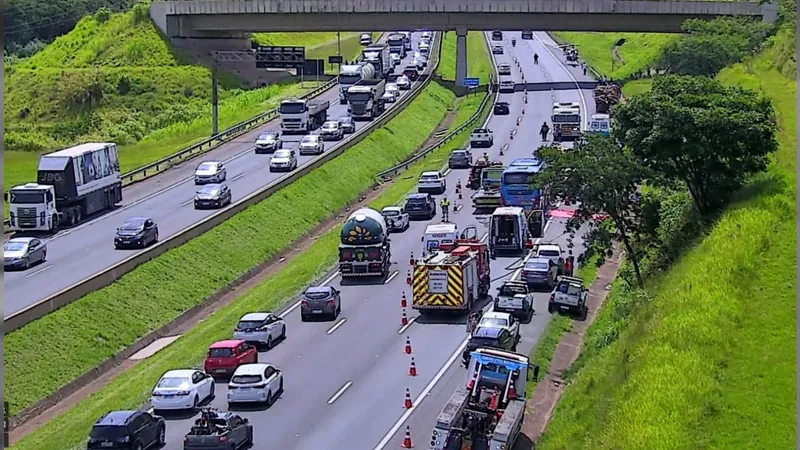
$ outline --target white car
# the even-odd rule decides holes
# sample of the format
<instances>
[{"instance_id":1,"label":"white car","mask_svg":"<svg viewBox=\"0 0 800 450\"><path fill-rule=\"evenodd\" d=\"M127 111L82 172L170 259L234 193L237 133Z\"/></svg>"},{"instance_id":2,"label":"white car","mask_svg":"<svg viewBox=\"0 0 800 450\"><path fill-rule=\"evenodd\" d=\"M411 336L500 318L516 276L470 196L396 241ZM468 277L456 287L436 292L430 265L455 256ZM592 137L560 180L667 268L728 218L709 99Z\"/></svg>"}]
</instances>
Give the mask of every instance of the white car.
<instances>
[{"instance_id":1,"label":"white car","mask_svg":"<svg viewBox=\"0 0 800 450\"><path fill-rule=\"evenodd\" d=\"M431 39L432 37L432 32L430 31L422 31L420 37L422 39Z\"/></svg>"},{"instance_id":2,"label":"white car","mask_svg":"<svg viewBox=\"0 0 800 450\"><path fill-rule=\"evenodd\" d=\"M470 136L470 145L472 148L487 147L493 147L493 131L489 129L483 128L478 128L473 130Z\"/></svg>"},{"instance_id":3,"label":"white car","mask_svg":"<svg viewBox=\"0 0 800 450\"><path fill-rule=\"evenodd\" d=\"M269 364L263 363L251 363L239 366L235 371L228 385L227 399L229 405L240 403L263 403L267 406L271 406L273 402L283 391L283 375L281 370Z\"/></svg>"},{"instance_id":4,"label":"white car","mask_svg":"<svg viewBox=\"0 0 800 450\"><path fill-rule=\"evenodd\" d=\"M385 87L385 92L383 98L386 103L392 103L396 102L399 97L400 91L398 85L395 83L387 83Z\"/></svg>"},{"instance_id":5,"label":"white car","mask_svg":"<svg viewBox=\"0 0 800 450\"><path fill-rule=\"evenodd\" d=\"M399 54L393 53L391 55L391 62L393 66L397 66L401 61L401 58Z\"/></svg>"},{"instance_id":6,"label":"white car","mask_svg":"<svg viewBox=\"0 0 800 450\"><path fill-rule=\"evenodd\" d=\"M534 255L535 258L545 258L549 259L556 264L558 264L558 261L564 252L563 251L558 244L551 244L547 243L545 244L539 244Z\"/></svg>"},{"instance_id":7,"label":"white car","mask_svg":"<svg viewBox=\"0 0 800 450\"><path fill-rule=\"evenodd\" d=\"M194 369L185 369L183 370L171 370L164 374L154 388L151 395L151 405L156 411L171 410L195 410L204 402L215 397L215 383L213 377L202 371Z\"/></svg>"},{"instance_id":8,"label":"white car","mask_svg":"<svg viewBox=\"0 0 800 450\"><path fill-rule=\"evenodd\" d=\"M497 66L497 71L498 75L511 75L511 66L508 64L501 64Z\"/></svg>"},{"instance_id":9,"label":"white car","mask_svg":"<svg viewBox=\"0 0 800 450\"><path fill-rule=\"evenodd\" d=\"M294 150L283 149L275 152L271 158L269 168L270 172L283 171L291 171L297 168L298 164L296 154Z\"/></svg>"},{"instance_id":10,"label":"white car","mask_svg":"<svg viewBox=\"0 0 800 450\"><path fill-rule=\"evenodd\" d=\"M400 90L410 90L411 86L411 82L409 78L407 76L403 75L402 76L398 76L396 80L396 84Z\"/></svg>"},{"instance_id":11,"label":"white car","mask_svg":"<svg viewBox=\"0 0 800 450\"><path fill-rule=\"evenodd\" d=\"M324 150L324 144L321 136L317 135L305 135L301 140L299 144L299 154L304 155L308 154L315 155L322 154Z\"/></svg>"},{"instance_id":12,"label":"white car","mask_svg":"<svg viewBox=\"0 0 800 450\"><path fill-rule=\"evenodd\" d=\"M255 143L255 153L270 153L282 148L283 143L279 132L273 132L265 132L258 136Z\"/></svg>"},{"instance_id":13,"label":"white car","mask_svg":"<svg viewBox=\"0 0 800 450\"><path fill-rule=\"evenodd\" d=\"M515 84L512 80L508 79L504 79L500 81L499 86L499 92L502 93L514 93L515 91Z\"/></svg>"},{"instance_id":14,"label":"white car","mask_svg":"<svg viewBox=\"0 0 800 450\"><path fill-rule=\"evenodd\" d=\"M9 269L18 269L16 268L27 269L37 263L45 263L47 255L47 248L45 243L39 239L30 237L24 237L20 238L14 238L10 239L4 243L4 268Z\"/></svg>"},{"instance_id":15,"label":"white car","mask_svg":"<svg viewBox=\"0 0 800 450\"><path fill-rule=\"evenodd\" d=\"M439 171L427 171L422 173L418 181L418 193L428 193L443 194L446 190L446 180Z\"/></svg>"},{"instance_id":16,"label":"white car","mask_svg":"<svg viewBox=\"0 0 800 450\"><path fill-rule=\"evenodd\" d=\"M382 209L381 213L385 220L390 231L403 231L409 228L410 224L410 219L409 215L405 210L405 208L396 206L390 206Z\"/></svg>"},{"instance_id":17,"label":"white car","mask_svg":"<svg viewBox=\"0 0 800 450\"><path fill-rule=\"evenodd\" d=\"M238 339L257 346L262 345L268 349L272 347L275 342L285 339L286 335L286 325L283 319L274 314L266 312L258 312L244 315L237 324L233 336L234 339Z\"/></svg>"},{"instance_id":18,"label":"white car","mask_svg":"<svg viewBox=\"0 0 800 450\"><path fill-rule=\"evenodd\" d=\"M226 170L222 162L216 161L204 161L196 169L194 177L196 185L211 183L220 183L226 180L227 175Z\"/></svg>"},{"instance_id":19,"label":"white car","mask_svg":"<svg viewBox=\"0 0 800 450\"><path fill-rule=\"evenodd\" d=\"M319 132L320 137L324 140L326 139L335 140L340 140L344 138L344 130L338 120L333 121L328 121L324 122Z\"/></svg>"},{"instance_id":20,"label":"white car","mask_svg":"<svg viewBox=\"0 0 800 450\"><path fill-rule=\"evenodd\" d=\"M359 39L360 45L364 46L368 46L372 44L373 42L372 36L371 33L365 33L361 34Z\"/></svg>"},{"instance_id":21,"label":"white car","mask_svg":"<svg viewBox=\"0 0 800 450\"><path fill-rule=\"evenodd\" d=\"M485 328L500 328L508 330L514 339L518 341L519 335L519 321L510 314L505 312L499 312L491 311L483 314L483 315L476 329Z\"/></svg>"}]
</instances>

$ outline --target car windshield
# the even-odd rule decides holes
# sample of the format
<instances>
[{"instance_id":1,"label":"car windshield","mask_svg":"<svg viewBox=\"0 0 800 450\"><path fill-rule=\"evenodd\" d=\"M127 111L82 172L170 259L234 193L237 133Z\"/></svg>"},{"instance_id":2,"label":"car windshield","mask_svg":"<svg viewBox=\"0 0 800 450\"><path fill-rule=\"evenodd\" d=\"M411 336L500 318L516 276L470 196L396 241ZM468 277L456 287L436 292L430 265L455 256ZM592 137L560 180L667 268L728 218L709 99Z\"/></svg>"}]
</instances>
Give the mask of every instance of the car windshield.
<instances>
[{"instance_id":1,"label":"car windshield","mask_svg":"<svg viewBox=\"0 0 800 450\"><path fill-rule=\"evenodd\" d=\"M27 248L27 243L19 242L7 241L4 245L4 250L7 251L20 251L25 250L26 246Z\"/></svg>"},{"instance_id":2,"label":"car windshield","mask_svg":"<svg viewBox=\"0 0 800 450\"><path fill-rule=\"evenodd\" d=\"M505 327L507 324L507 320L500 318L494 318L488 317L481 320L480 325L484 327L490 327L488 328L497 327Z\"/></svg>"},{"instance_id":3,"label":"car windshield","mask_svg":"<svg viewBox=\"0 0 800 450\"><path fill-rule=\"evenodd\" d=\"M383 211L383 215L389 217L399 216L400 215L399 211L394 210L391 210L387 211Z\"/></svg>"},{"instance_id":4,"label":"car windshield","mask_svg":"<svg viewBox=\"0 0 800 450\"><path fill-rule=\"evenodd\" d=\"M352 122L352 118L350 117L343 117L338 119L340 124L344 124Z\"/></svg>"},{"instance_id":5,"label":"car windshield","mask_svg":"<svg viewBox=\"0 0 800 450\"><path fill-rule=\"evenodd\" d=\"M276 137L277 136L273 133L266 133L259 136L259 140L274 140Z\"/></svg>"},{"instance_id":6,"label":"car windshield","mask_svg":"<svg viewBox=\"0 0 800 450\"><path fill-rule=\"evenodd\" d=\"M214 163L203 163L198 166L197 170L200 171L213 171L217 169L217 165Z\"/></svg>"},{"instance_id":7,"label":"car windshield","mask_svg":"<svg viewBox=\"0 0 800 450\"><path fill-rule=\"evenodd\" d=\"M289 158L290 156L290 152L285 150L283 151L278 151L274 153L274 158Z\"/></svg>"},{"instance_id":8,"label":"car windshield","mask_svg":"<svg viewBox=\"0 0 800 450\"><path fill-rule=\"evenodd\" d=\"M560 252L557 250L551 250L543 249L538 252L539 257L540 256L551 257L556 257L560 256Z\"/></svg>"},{"instance_id":9,"label":"car windshield","mask_svg":"<svg viewBox=\"0 0 800 450\"><path fill-rule=\"evenodd\" d=\"M407 83L409 81L407 77L403 76L404 77L400 77L396 80L400 83Z\"/></svg>"},{"instance_id":10,"label":"car windshield","mask_svg":"<svg viewBox=\"0 0 800 450\"><path fill-rule=\"evenodd\" d=\"M125 231L137 231L142 229L144 224L144 220L132 220L125 222L120 228L120 230Z\"/></svg>"},{"instance_id":11,"label":"car windshield","mask_svg":"<svg viewBox=\"0 0 800 450\"><path fill-rule=\"evenodd\" d=\"M235 375L230 381L237 384L254 384L262 381L262 375Z\"/></svg>"},{"instance_id":12,"label":"car windshield","mask_svg":"<svg viewBox=\"0 0 800 450\"><path fill-rule=\"evenodd\" d=\"M127 428L124 426L118 426L94 426L90 433L90 437L94 439L103 440L118 440L123 438L127 436Z\"/></svg>"},{"instance_id":13,"label":"car windshield","mask_svg":"<svg viewBox=\"0 0 800 450\"><path fill-rule=\"evenodd\" d=\"M198 190L199 195L200 194L209 195L218 195L220 191L221 190L219 186L203 186L202 188Z\"/></svg>"},{"instance_id":14,"label":"car windshield","mask_svg":"<svg viewBox=\"0 0 800 450\"><path fill-rule=\"evenodd\" d=\"M316 143L317 139L316 136L306 136L302 138L301 142L304 143Z\"/></svg>"},{"instance_id":15,"label":"car windshield","mask_svg":"<svg viewBox=\"0 0 800 450\"><path fill-rule=\"evenodd\" d=\"M233 350L230 348L211 348L208 355L209 357L220 358L225 358L233 356Z\"/></svg>"},{"instance_id":16,"label":"car windshield","mask_svg":"<svg viewBox=\"0 0 800 450\"><path fill-rule=\"evenodd\" d=\"M176 388L185 387L189 385L189 381L187 378L173 377L166 378L162 378L158 384L156 388Z\"/></svg>"},{"instance_id":17,"label":"car windshield","mask_svg":"<svg viewBox=\"0 0 800 450\"><path fill-rule=\"evenodd\" d=\"M326 122L323 124L323 128L326 129L334 129L338 128L339 124L338 122Z\"/></svg>"},{"instance_id":18,"label":"car windshield","mask_svg":"<svg viewBox=\"0 0 800 450\"><path fill-rule=\"evenodd\" d=\"M387 84L385 89L388 91L398 90L397 89L397 84Z\"/></svg>"}]
</instances>

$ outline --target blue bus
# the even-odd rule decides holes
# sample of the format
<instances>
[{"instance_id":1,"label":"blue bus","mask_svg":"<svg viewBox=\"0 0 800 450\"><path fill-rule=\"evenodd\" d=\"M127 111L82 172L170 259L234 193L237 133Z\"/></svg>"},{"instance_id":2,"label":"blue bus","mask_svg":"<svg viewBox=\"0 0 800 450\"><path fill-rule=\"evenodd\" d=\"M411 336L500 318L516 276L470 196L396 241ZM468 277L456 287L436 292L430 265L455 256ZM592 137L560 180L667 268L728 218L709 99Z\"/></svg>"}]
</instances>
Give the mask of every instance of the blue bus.
<instances>
[{"instance_id":1,"label":"blue bus","mask_svg":"<svg viewBox=\"0 0 800 450\"><path fill-rule=\"evenodd\" d=\"M501 196L502 206L515 206L522 207L527 213L530 232L535 237L541 237L546 216L550 206L547 190L533 187L531 183L531 176L543 170L544 166L543 161L535 158L521 158L514 160L511 164L503 173L501 183Z\"/></svg>"}]
</instances>

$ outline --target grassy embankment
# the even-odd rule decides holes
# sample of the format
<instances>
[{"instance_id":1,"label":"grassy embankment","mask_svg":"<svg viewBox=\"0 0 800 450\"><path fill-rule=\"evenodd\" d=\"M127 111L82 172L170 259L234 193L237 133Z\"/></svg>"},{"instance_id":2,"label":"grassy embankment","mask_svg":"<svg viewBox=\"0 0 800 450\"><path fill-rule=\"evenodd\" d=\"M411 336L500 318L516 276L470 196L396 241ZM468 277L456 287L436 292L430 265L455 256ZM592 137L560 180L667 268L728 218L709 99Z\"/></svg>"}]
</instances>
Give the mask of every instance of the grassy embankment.
<instances>
[{"instance_id":1,"label":"grassy embankment","mask_svg":"<svg viewBox=\"0 0 800 450\"><path fill-rule=\"evenodd\" d=\"M7 377L5 396L11 403L12 414L41 398L98 364L151 330L161 326L261 262L273 256L368 188L374 182L374 174L405 159L424 142L445 116L448 108L459 107L453 129L474 114L482 97L456 99L449 90L433 83L410 105L393 120L339 157L271 197L185 245L139 267L117 282L6 336L5 364ZM170 346L112 382L108 386L33 433L13 447L21 449L68 448L84 439L89 425L106 410L135 407L145 401L153 384L162 373L170 368L192 366L202 359L208 344L229 335L229 330L244 311L278 308L332 265L336 257L338 230L318 237L310 249L290 262L278 273L267 278L260 286L215 314ZM469 134L468 130L457 139L416 165L388 189L371 206L380 207L400 201L413 186L420 171L442 165L452 149L465 143ZM30 348L52 355L47 365L32 356ZM417 133L404 133L413 128Z\"/></svg>"},{"instance_id":2,"label":"grassy embankment","mask_svg":"<svg viewBox=\"0 0 800 450\"><path fill-rule=\"evenodd\" d=\"M584 352L569 373L571 381L549 427L537 447L543 450L585 448L673 449L696 448L794 448L796 433L796 297L796 173L796 82L784 76L774 67L789 59L779 51L793 46L779 42L777 46L748 62L725 70L718 76L724 83L759 90L773 100L780 120L780 147L768 172L757 177L741 191L706 236L661 277L648 280L648 295L635 298L616 288L586 336Z\"/></svg>"},{"instance_id":3,"label":"grassy embankment","mask_svg":"<svg viewBox=\"0 0 800 450\"><path fill-rule=\"evenodd\" d=\"M138 6L130 12L82 19L74 29L33 56L5 68L4 102L5 122L5 174L4 189L34 179L39 154L90 140L110 140L120 144L122 171L129 171L176 152L207 137L211 129L210 104L211 80L208 68L192 65L170 47L149 18L146 6ZM243 92L231 76L223 76L221 85L220 128L224 129L274 107L282 98L307 92L315 86L310 82L305 89L295 83L288 82ZM257 34L256 39L266 44L307 46L309 58L324 58L337 52L336 33ZM349 59L359 52L356 33L343 33L342 54Z\"/></svg>"},{"instance_id":4,"label":"grassy embankment","mask_svg":"<svg viewBox=\"0 0 800 450\"><path fill-rule=\"evenodd\" d=\"M478 31L468 32L467 41L467 49L468 77L479 77L482 85L488 83L489 75L494 73L494 70L491 58L488 59L482 56L487 52L487 48L484 33ZM446 33L442 45L443 52L442 59L436 73L441 76L443 80L454 81L456 76L456 45L457 37L455 32L451 31Z\"/></svg>"}]
</instances>

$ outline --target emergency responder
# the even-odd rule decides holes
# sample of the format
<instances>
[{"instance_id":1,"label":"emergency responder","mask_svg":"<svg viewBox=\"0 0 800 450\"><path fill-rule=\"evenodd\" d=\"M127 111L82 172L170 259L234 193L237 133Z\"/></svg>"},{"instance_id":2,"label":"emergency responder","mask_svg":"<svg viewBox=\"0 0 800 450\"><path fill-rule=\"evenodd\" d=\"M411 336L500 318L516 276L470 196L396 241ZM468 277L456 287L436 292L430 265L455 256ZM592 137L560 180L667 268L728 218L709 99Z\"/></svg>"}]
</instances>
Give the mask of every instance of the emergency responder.
<instances>
[{"instance_id":1,"label":"emergency responder","mask_svg":"<svg viewBox=\"0 0 800 450\"><path fill-rule=\"evenodd\" d=\"M443 197L440 203L440 204L442 211L442 220L446 222L450 221L449 220L449 212L450 202L448 198L447 197Z\"/></svg>"},{"instance_id":2,"label":"emergency responder","mask_svg":"<svg viewBox=\"0 0 800 450\"><path fill-rule=\"evenodd\" d=\"M538 65L539 56L538 53L534 53L534 64L537 64Z\"/></svg>"},{"instance_id":3,"label":"emergency responder","mask_svg":"<svg viewBox=\"0 0 800 450\"><path fill-rule=\"evenodd\" d=\"M483 158L487 164L489 161L489 157L488 152L484 152L483 154Z\"/></svg>"},{"instance_id":4,"label":"emergency responder","mask_svg":"<svg viewBox=\"0 0 800 450\"><path fill-rule=\"evenodd\" d=\"M481 311L477 311L470 314L468 318L467 326L467 330L469 334L473 334L482 316L482 309Z\"/></svg>"},{"instance_id":5,"label":"emergency responder","mask_svg":"<svg viewBox=\"0 0 800 450\"><path fill-rule=\"evenodd\" d=\"M546 141L550 129L547 123L545 122L544 121L540 129L540 134L543 141Z\"/></svg>"},{"instance_id":6,"label":"emergency responder","mask_svg":"<svg viewBox=\"0 0 800 450\"><path fill-rule=\"evenodd\" d=\"M575 258L571 249L568 252L567 263L569 263L569 271L568 276L572 276L575 268Z\"/></svg>"},{"instance_id":7,"label":"emergency responder","mask_svg":"<svg viewBox=\"0 0 800 450\"><path fill-rule=\"evenodd\" d=\"M573 274L573 262L570 256L565 260L564 265L564 274L567 276L572 276Z\"/></svg>"},{"instance_id":8,"label":"emergency responder","mask_svg":"<svg viewBox=\"0 0 800 450\"><path fill-rule=\"evenodd\" d=\"M516 43L516 39L513 39L512 37L511 44L512 42L512 47L515 47Z\"/></svg>"},{"instance_id":9,"label":"emergency responder","mask_svg":"<svg viewBox=\"0 0 800 450\"><path fill-rule=\"evenodd\" d=\"M560 276L564 274L565 264L565 259L561 256L560 256L557 263L557 268L558 266L557 272Z\"/></svg>"},{"instance_id":10,"label":"emergency responder","mask_svg":"<svg viewBox=\"0 0 800 450\"><path fill-rule=\"evenodd\" d=\"M554 141L559 142L562 140L562 131L560 127L556 126L556 127L554 131Z\"/></svg>"}]
</instances>

